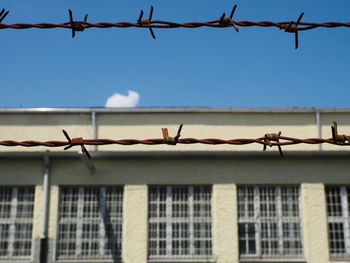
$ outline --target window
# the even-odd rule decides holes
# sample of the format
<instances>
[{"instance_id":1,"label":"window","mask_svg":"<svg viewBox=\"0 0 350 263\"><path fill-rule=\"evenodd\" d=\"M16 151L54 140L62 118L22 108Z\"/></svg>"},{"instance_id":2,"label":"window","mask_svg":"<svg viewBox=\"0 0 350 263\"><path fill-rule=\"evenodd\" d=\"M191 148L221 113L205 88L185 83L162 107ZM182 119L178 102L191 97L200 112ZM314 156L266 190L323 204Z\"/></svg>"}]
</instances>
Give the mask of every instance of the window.
<instances>
[{"instance_id":1,"label":"window","mask_svg":"<svg viewBox=\"0 0 350 263\"><path fill-rule=\"evenodd\" d=\"M34 187L2 187L0 190L0 258L1 260L27 259L31 259L32 243L33 210L34 206Z\"/></svg>"},{"instance_id":2,"label":"window","mask_svg":"<svg viewBox=\"0 0 350 263\"><path fill-rule=\"evenodd\" d=\"M112 187L63 187L60 192L58 234L56 253L58 261L66 259L73 260L89 259L100 260L109 259L120 260L121 256L122 220L122 205L123 199L122 188Z\"/></svg>"},{"instance_id":3,"label":"window","mask_svg":"<svg viewBox=\"0 0 350 263\"><path fill-rule=\"evenodd\" d=\"M240 254L241 258L300 258L302 255L302 248L300 220L299 203L299 187L280 187L270 186L258 187L246 186L238 188L239 243Z\"/></svg>"},{"instance_id":4,"label":"window","mask_svg":"<svg viewBox=\"0 0 350 263\"><path fill-rule=\"evenodd\" d=\"M207 186L184 187L150 187L149 192L149 259L189 259L193 260L200 259L207 259L212 253L211 208L211 187Z\"/></svg>"},{"instance_id":5,"label":"window","mask_svg":"<svg viewBox=\"0 0 350 263\"><path fill-rule=\"evenodd\" d=\"M330 254L332 258L350 258L350 216L349 212L350 200L350 187L336 187L327 187L326 190L327 205L328 225L329 244L330 250Z\"/></svg>"}]
</instances>

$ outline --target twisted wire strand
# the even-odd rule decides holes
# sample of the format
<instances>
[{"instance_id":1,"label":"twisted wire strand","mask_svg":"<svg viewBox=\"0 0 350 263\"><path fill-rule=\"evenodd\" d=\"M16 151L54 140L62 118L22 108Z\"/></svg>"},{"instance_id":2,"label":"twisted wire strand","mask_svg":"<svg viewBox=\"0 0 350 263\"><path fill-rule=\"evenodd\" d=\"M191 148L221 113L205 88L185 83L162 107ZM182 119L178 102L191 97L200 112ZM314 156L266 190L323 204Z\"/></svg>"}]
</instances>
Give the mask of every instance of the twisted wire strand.
<instances>
[{"instance_id":1,"label":"twisted wire strand","mask_svg":"<svg viewBox=\"0 0 350 263\"><path fill-rule=\"evenodd\" d=\"M304 12L302 12L296 22L292 21L275 22L269 21L234 21L233 18L237 5L235 5L228 17L224 12L221 16L219 20L215 20L204 22L193 22L181 23L168 21L156 20L152 19L154 9L152 5L151 7L148 19L142 19L144 14L143 10L141 10L137 23L125 22L114 22L116 23L107 22L91 23L87 21L88 14L86 14L83 21L74 21L72 10L68 9L70 21L58 24L48 23L41 23L31 24L27 23L7 24L3 24L2 22L8 14L10 12L3 9L0 13L0 29L25 29L34 28L45 29L60 28L71 29L73 39L76 35L76 31L83 31L89 28L128 28L132 27L143 28L147 28L150 32L153 39L157 39L153 29L158 28L168 29L173 28L196 28L203 27L222 28L233 27L237 33L239 31L239 27L274 27L289 33L293 33L295 37L295 49L298 49L299 45L299 39L298 35L299 31L304 31L322 27L327 28L346 27L350 27L350 22L335 22L313 23L300 22L304 15Z\"/></svg>"},{"instance_id":2,"label":"twisted wire strand","mask_svg":"<svg viewBox=\"0 0 350 263\"><path fill-rule=\"evenodd\" d=\"M132 27L143 28L194 28L204 27L223 28L232 27L232 24L223 23L219 20L215 20L204 22L190 22L182 23L167 21L157 20L153 20L146 23L118 22L103 22L93 23L82 21L74 21L74 23L78 23L84 27L84 29L93 28L128 28ZM24 23L6 24L0 23L0 29L28 29L32 28L45 29L59 28L72 29L72 25L71 22L66 22L62 23ZM279 29L284 29L291 21L276 22L268 21L233 21L237 26L244 27L275 27ZM325 28L350 27L350 22L326 22L322 23L300 22L297 31L304 31L322 27Z\"/></svg>"},{"instance_id":3,"label":"twisted wire strand","mask_svg":"<svg viewBox=\"0 0 350 263\"><path fill-rule=\"evenodd\" d=\"M312 145L325 143L342 146L349 146L350 142L342 142L336 141L332 138L325 139L323 138L310 138L304 139L282 136L278 136L279 140L284 140L277 142L267 142L265 137L261 137L254 139L229 139L227 140L215 138L200 139L192 138L186 138L178 139L177 144L196 144L217 145L221 145L225 144L230 145L244 145L257 143L257 144L270 146L284 146L302 144L312 144ZM134 139L122 139L118 140L106 139L82 139L78 142L58 141L35 141L31 140L27 141L22 141L6 140L0 141L0 146L7 146L11 147L15 146L30 147L42 146L49 147L61 147L70 145L74 146L79 145L110 145L114 144L127 146L140 144L143 145L159 145L170 144L162 138L155 138L153 139L146 139L142 140Z\"/></svg>"}]
</instances>

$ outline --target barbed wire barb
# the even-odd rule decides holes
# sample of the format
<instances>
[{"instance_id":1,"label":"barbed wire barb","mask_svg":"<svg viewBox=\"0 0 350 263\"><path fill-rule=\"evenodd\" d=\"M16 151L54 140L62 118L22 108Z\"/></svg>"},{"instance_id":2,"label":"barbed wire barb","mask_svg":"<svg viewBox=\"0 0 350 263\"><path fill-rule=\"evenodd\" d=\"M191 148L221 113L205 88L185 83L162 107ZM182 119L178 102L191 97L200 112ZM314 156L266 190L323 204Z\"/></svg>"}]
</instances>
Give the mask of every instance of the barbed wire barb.
<instances>
[{"instance_id":1,"label":"barbed wire barb","mask_svg":"<svg viewBox=\"0 0 350 263\"><path fill-rule=\"evenodd\" d=\"M281 132L280 130L278 134L273 133L267 134L266 133L264 137L265 137L264 141L267 143L263 145L263 150L264 152L267 148L267 145L271 147L273 146L271 142L274 141L278 143L277 146L281 157L283 157L283 154L279 139L281 134Z\"/></svg>"},{"instance_id":2,"label":"barbed wire barb","mask_svg":"<svg viewBox=\"0 0 350 263\"><path fill-rule=\"evenodd\" d=\"M72 32L72 38L76 37L75 36L75 32L78 31L84 31L85 27L85 23L87 22L88 15L87 13L84 17L84 21L82 22L78 21L74 21L72 11L71 9L68 9L69 14L70 24Z\"/></svg>"},{"instance_id":3,"label":"barbed wire barb","mask_svg":"<svg viewBox=\"0 0 350 263\"><path fill-rule=\"evenodd\" d=\"M224 12L220 18L220 22L219 23L223 26L225 26L232 25L234 29L235 29L238 34L239 30L236 24L233 20L234 19L232 19L237 7L237 5L233 5L235 6L233 7L229 17L225 17L226 15Z\"/></svg>"},{"instance_id":4,"label":"barbed wire barb","mask_svg":"<svg viewBox=\"0 0 350 263\"><path fill-rule=\"evenodd\" d=\"M175 137L169 137L168 130L167 128L162 128L162 131L164 143L165 143L169 145L175 145L177 144L179 139L181 135L182 127L183 129L183 124L181 124L178 129L177 134Z\"/></svg>"},{"instance_id":5,"label":"barbed wire barb","mask_svg":"<svg viewBox=\"0 0 350 263\"><path fill-rule=\"evenodd\" d=\"M141 10L139 17L137 21L139 25L147 25L153 39L156 39L156 37L151 25L152 21L153 11L154 9L152 5L150 9L149 19L141 19L143 18L143 14L144 14L143 10Z\"/></svg>"},{"instance_id":6,"label":"barbed wire barb","mask_svg":"<svg viewBox=\"0 0 350 263\"><path fill-rule=\"evenodd\" d=\"M345 145L350 144L350 136L344 135L339 135L338 132L337 122L334 121L333 124L333 126L331 126L332 134L332 138L334 142L341 145Z\"/></svg>"},{"instance_id":7,"label":"barbed wire barb","mask_svg":"<svg viewBox=\"0 0 350 263\"><path fill-rule=\"evenodd\" d=\"M292 21L286 26L285 31L286 32L290 33L294 33L295 37L295 49L298 49L299 44L298 33L299 29L298 27L304 15L304 12L302 12L299 16L297 20L297 22Z\"/></svg>"},{"instance_id":8,"label":"barbed wire barb","mask_svg":"<svg viewBox=\"0 0 350 263\"><path fill-rule=\"evenodd\" d=\"M2 23L2 22L6 17L9 13L9 10L5 11L4 7L0 12L0 23Z\"/></svg>"},{"instance_id":9,"label":"barbed wire barb","mask_svg":"<svg viewBox=\"0 0 350 263\"><path fill-rule=\"evenodd\" d=\"M71 139L67 132L64 130L62 130L62 131L68 142L68 146L65 147L64 150L67 150L74 146L78 145L81 146L81 152L87 156L89 158L91 158L91 156L84 145L84 139L81 137L79 137Z\"/></svg>"}]
</instances>

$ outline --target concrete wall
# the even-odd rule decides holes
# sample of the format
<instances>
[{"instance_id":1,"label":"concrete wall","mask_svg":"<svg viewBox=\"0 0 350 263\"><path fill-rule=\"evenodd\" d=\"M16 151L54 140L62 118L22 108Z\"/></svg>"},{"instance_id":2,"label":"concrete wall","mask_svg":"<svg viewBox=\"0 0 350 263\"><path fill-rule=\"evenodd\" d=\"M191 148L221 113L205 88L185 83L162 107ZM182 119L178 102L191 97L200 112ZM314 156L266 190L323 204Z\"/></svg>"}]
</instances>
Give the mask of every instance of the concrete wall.
<instances>
[{"instance_id":1,"label":"concrete wall","mask_svg":"<svg viewBox=\"0 0 350 263\"><path fill-rule=\"evenodd\" d=\"M54 249L57 232L57 218L59 187L63 185L124 185L124 192L123 257L125 263L147 262L147 185L188 185L209 184L213 185L213 260L220 262L239 262L237 227L237 209L236 186L249 184L256 185L301 185L302 228L304 251L304 260L311 263L330 262L328 250L325 197L324 184L349 184L349 177L350 163L347 156L333 158L317 156L280 158L272 155L261 159L256 156L244 158L240 157L208 158L195 157L191 158L169 157L160 159L147 157L127 158L104 158L94 160L97 172L94 176L89 175L81 160L77 158L51 158L49 227L49 259L54 260ZM2 168L1 181L3 185L36 185L36 194L33 237L37 245L40 237L40 225L42 221L42 188L43 160L36 158L31 159L9 158L2 157L0 163ZM36 260L39 255L33 255Z\"/></svg>"},{"instance_id":2,"label":"concrete wall","mask_svg":"<svg viewBox=\"0 0 350 263\"><path fill-rule=\"evenodd\" d=\"M219 146L207 145L148 146L140 145L128 146L114 145L97 147L99 151L111 152L111 156L98 157L93 160L97 172L92 177L78 156L72 155L65 157L51 157L49 221L48 226L49 248L49 260L54 262L54 250L57 233L57 223L59 187L63 185L124 185L123 232L123 259L125 263L142 263L147 261L147 185L213 185L213 260L219 263L234 263L239 261L239 255L237 229L237 202L236 191L237 185L301 185L302 230L304 250L304 260L311 263L330 262L328 245L324 186L328 184L350 185L348 154L340 153L348 148L323 144L323 150L330 153L326 155L318 154L319 146L306 144L284 147L286 158L280 158L275 148L267 150L274 153L261 153L262 146L255 144L241 146L223 145ZM27 113L13 113L0 112L0 140L55 140L66 141L61 129L66 130L72 138L78 137L91 138L95 132L98 138L123 139L131 138L142 139L162 137L161 128L169 127L170 136L174 136L180 123L185 123L181 137L230 139L235 138L255 138L280 131L285 136L302 138L319 137L320 131L324 138L331 137L330 125L337 120L340 134L350 134L350 110L342 112L323 111L320 116L320 130L316 123L316 114L313 110L299 111L223 111L175 111L163 112L155 110L143 111L136 111L110 113L102 111L97 112L96 132L91 125L92 116L90 111L70 113L31 112ZM43 152L49 150L53 152L62 151L64 147L54 148L37 147L33 148L0 146L1 185L35 185L35 198L33 238L36 247L33 261L38 262L38 247L43 217L43 179L44 161L33 153L24 158L13 155L9 152ZM288 155L288 151L313 151L313 153ZM68 151L75 152L80 149L76 147ZM199 154L185 154L194 151ZM140 151L139 155L132 154Z\"/></svg>"},{"instance_id":3,"label":"concrete wall","mask_svg":"<svg viewBox=\"0 0 350 263\"><path fill-rule=\"evenodd\" d=\"M47 111L30 111L23 113L0 112L0 122L1 138L5 140L37 140L42 141L55 140L66 141L61 129L65 129L72 138L79 137L90 139L95 132L98 138L123 139L133 138L137 139L156 138L162 138L161 128L167 127L171 136L175 135L179 124L184 123L182 138L218 138L222 139L245 138L256 138L261 137L268 133L277 133L281 131L283 136L302 138L308 138L319 137L319 129L316 123L316 114L314 110L274 110L270 112L266 110L244 111L219 111L211 110L203 111L177 110L151 110L141 111L136 110L108 112L101 110L96 113L96 125L95 129L91 126L93 117L91 111L73 112L64 113ZM102 151L224 151L232 151L248 150L261 151L262 146L257 144L251 144L242 146L222 145L179 145L175 146L161 145L154 146L136 145L131 146L113 145L101 146L97 148ZM320 131L325 138L331 137L331 131L330 127L334 121L338 121L340 134L350 133L350 111L326 111L320 113ZM0 147L0 151L62 151L64 147L54 148L34 147L30 148L18 147ZM320 146L300 144L300 145L284 147L290 151L297 150L318 150ZM324 145L325 150L346 150L338 146ZM78 151L80 147L75 147L69 151ZM91 150L95 147L87 147Z\"/></svg>"},{"instance_id":4,"label":"concrete wall","mask_svg":"<svg viewBox=\"0 0 350 263\"><path fill-rule=\"evenodd\" d=\"M52 140L61 141L67 141L62 132L62 129L65 129L71 137L80 137L91 138L91 118L89 114L56 114L40 113L38 114L0 114L0 118L1 140L10 140L23 141L27 140L48 141ZM43 151L47 150L56 151L60 151L64 149L62 147L58 148L34 147L35 148L15 147L0 147L0 151Z\"/></svg>"}]
</instances>

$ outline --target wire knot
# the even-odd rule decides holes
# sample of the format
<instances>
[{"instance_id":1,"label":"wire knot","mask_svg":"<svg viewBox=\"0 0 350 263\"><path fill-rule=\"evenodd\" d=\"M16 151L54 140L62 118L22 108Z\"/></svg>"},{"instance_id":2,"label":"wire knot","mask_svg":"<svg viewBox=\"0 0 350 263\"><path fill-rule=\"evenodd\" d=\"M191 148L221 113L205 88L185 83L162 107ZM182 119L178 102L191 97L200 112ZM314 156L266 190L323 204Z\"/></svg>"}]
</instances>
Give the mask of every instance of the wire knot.
<instances>
[{"instance_id":1,"label":"wire knot","mask_svg":"<svg viewBox=\"0 0 350 263\"><path fill-rule=\"evenodd\" d=\"M239 31L237 24L232 19L237 7L237 5L235 5L232 9L232 10L229 17L225 17L226 15L224 12L220 18L219 22L219 26L220 25L225 27L230 26L232 25L236 31L236 32L240 32Z\"/></svg>"},{"instance_id":2,"label":"wire knot","mask_svg":"<svg viewBox=\"0 0 350 263\"><path fill-rule=\"evenodd\" d=\"M273 146L271 142L277 142L278 149L281 156L283 156L283 151L282 153L281 145L279 145L280 141L279 140L281 133L281 131L280 130L278 134L274 133L265 134L264 137L263 141L265 142L263 147L263 151L266 151L268 144L271 148Z\"/></svg>"},{"instance_id":3,"label":"wire knot","mask_svg":"<svg viewBox=\"0 0 350 263\"><path fill-rule=\"evenodd\" d=\"M72 33L72 38L76 37L75 36L75 32L78 31L83 32L86 27L85 23L87 22L88 14L85 15L84 20L85 21L74 21L73 19L73 15L71 9L68 9L69 13L70 22Z\"/></svg>"},{"instance_id":4,"label":"wire knot","mask_svg":"<svg viewBox=\"0 0 350 263\"><path fill-rule=\"evenodd\" d=\"M279 136L281 135L281 132L277 133L279 134L273 133L267 134L266 133L264 137L266 138L265 141L267 141L269 144L269 146L272 146L270 142L271 141L275 141L279 140Z\"/></svg>"},{"instance_id":5,"label":"wire knot","mask_svg":"<svg viewBox=\"0 0 350 263\"><path fill-rule=\"evenodd\" d=\"M294 33L295 33L299 30L297 25L294 24L294 21L292 21L289 25L285 25L284 28L285 32Z\"/></svg>"},{"instance_id":6,"label":"wire knot","mask_svg":"<svg viewBox=\"0 0 350 263\"><path fill-rule=\"evenodd\" d=\"M81 137L73 138L71 139L67 132L64 130L62 130L67 140L69 145L64 148L64 150L67 150L73 147L74 146L81 146L81 150L88 158L92 158L91 157L89 153L84 145L84 139Z\"/></svg>"},{"instance_id":7,"label":"wire knot","mask_svg":"<svg viewBox=\"0 0 350 263\"><path fill-rule=\"evenodd\" d=\"M337 144L346 145L350 144L350 136L344 135L339 135L338 132L337 122L334 121L333 124L333 126L331 126L332 133L332 137L333 141Z\"/></svg>"},{"instance_id":8,"label":"wire knot","mask_svg":"<svg viewBox=\"0 0 350 263\"><path fill-rule=\"evenodd\" d=\"M169 145L175 145L177 144L179 139L181 135L181 131L183 126L183 124L181 124L178 129L177 134L175 137L170 137L167 128L161 128L163 136L164 143L168 144Z\"/></svg>"},{"instance_id":9,"label":"wire knot","mask_svg":"<svg viewBox=\"0 0 350 263\"><path fill-rule=\"evenodd\" d=\"M146 25L150 25L151 21L152 20L146 19L142 19L139 23L139 24Z\"/></svg>"},{"instance_id":10,"label":"wire knot","mask_svg":"<svg viewBox=\"0 0 350 263\"><path fill-rule=\"evenodd\" d=\"M85 27L85 24L82 22L77 21L73 21L73 23L71 23L71 26L74 31L84 31Z\"/></svg>"},{"instance_id":11,"label":"wire knot","mask_svg":"<svg viewBox=\"0 0 350 263\"><path fill-rule=\"evenodd\" d=\"M229 17L225 17L221 18L219 22L221 24L219 25L226 26L230 26L231 24L231 18Z\"/></svg>"}]
</instances>

